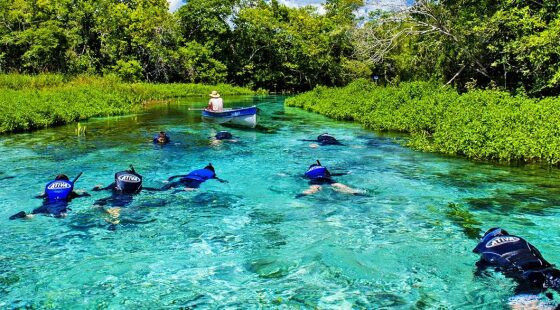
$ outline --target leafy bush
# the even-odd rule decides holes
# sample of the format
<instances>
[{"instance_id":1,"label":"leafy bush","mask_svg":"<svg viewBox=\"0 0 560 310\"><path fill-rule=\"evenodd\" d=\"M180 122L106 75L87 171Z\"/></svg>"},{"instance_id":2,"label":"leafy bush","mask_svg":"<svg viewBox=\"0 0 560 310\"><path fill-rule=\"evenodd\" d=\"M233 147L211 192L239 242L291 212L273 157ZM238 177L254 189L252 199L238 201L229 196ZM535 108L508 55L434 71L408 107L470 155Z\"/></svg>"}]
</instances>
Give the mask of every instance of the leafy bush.
<instances>
[{"instance_id":1,"label":"leafy bush","mask_svg":"<svg viewBox=\"0 0 560 310\"><path fill-rule=\"evenodd\" d=\"M343 88L333 88L317 87L312 91L287 99L285 104L323 114L334 119L356 121L372 129L383 131L395 131L413 134L408 144L417 149L455 155L460 155L476 159L485 159L512 162L532 162L543 161L553 164L560 164L560 98L533 99L521 96L514 97L505 92L485 90L476 90L461 94L452 89L434 83L424 82L411 82L393 86L382 87L365 80L358 80Z\"/></svg>"}]
</instances>

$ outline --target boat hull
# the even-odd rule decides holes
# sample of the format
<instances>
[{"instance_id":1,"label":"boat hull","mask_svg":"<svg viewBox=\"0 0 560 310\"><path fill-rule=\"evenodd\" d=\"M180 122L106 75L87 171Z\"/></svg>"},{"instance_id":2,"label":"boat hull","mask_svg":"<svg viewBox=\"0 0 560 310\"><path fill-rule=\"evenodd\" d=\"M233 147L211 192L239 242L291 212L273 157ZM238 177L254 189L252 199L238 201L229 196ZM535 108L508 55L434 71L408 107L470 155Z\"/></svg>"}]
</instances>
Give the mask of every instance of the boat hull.
<instances>
[{"instance_id":1,"label":"boat hull","mask_svg":"<svg viewBox=\"0 0 560 310\"><path fill-rule=\"evenodd\" d=\"M252 106L252 107L232 109L228 109L221 112L213 112L205 110L202 113L202 117L204 121L213 123L233 125L254 128L257 124L257 110L256 106Z\"/></svg>"}]
</instances>

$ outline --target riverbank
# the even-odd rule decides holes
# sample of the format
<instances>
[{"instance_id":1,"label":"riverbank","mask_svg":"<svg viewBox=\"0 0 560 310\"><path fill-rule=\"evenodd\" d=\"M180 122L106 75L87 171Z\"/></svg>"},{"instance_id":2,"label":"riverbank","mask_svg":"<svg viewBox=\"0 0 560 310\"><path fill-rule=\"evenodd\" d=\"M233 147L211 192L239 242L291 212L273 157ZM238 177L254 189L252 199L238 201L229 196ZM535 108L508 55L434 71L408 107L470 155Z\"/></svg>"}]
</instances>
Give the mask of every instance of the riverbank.
<instances>
[{"instance_id":1,"label":"riverbank","mask_svg":"<svg viewBox=\"0 0 560 310\"><path fill-rule=\"evenodd\" d=\"M66 78L62 75L50 74L33 76L8 74L0 76L0 105L2 109L0 116L0 133L21 132L50 127L84 120L93 117L119 115L138 112L146 101L195 96L207 96L213 90L217 90L223 95L251 95L256 93L250 89L223 84L213 85L189 84L177 84L124 83L115 78L85 77Z\"/></svg>"},{"instance_id":2,"label":"riverbank","mask_svg":"<svg viewBox=\"0 0 560 310\"><path fill-rule=\"evenodd\" d=\"M301 108L340 120L356 121L369 128L380 131L392 131L412 134L408 145L419 150L463 156L473 159L494 160L509 162L545 162L551 164L560 164L560 98L554 97L542 99L536 99L519 96L513 97L509 93L490 90L474 90L460 95L452 88L426 82L416 82L402 83L397 86L380 86L365 80L358 80L343 88L317 87L312 91L287 99L286 105Z\"/></svg>"}]
</instances>

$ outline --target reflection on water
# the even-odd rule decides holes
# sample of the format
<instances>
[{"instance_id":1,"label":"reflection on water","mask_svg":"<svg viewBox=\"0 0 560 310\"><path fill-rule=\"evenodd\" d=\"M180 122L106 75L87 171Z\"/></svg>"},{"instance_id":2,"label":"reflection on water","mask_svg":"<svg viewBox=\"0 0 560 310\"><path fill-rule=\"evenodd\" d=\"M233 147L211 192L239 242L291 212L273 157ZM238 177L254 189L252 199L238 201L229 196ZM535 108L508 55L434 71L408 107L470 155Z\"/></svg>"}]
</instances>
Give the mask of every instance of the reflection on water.
<instances>
[{"instance_id":1,"label":"reflection on water","mask_svg":"<svg viewBox=\"0 0 560 310\"><path fill-rule=\"evenodd\" d=\"M259 105L260 112L259 129L228 128L238 141L213 141L213 137L223 127L202 123L199 111L188 110L205 106L206 100L178 100L151 106L143 113L132 116L95 119L81 125L87 126L86 135L76 136L76 125L0 137L0 200L0 227L2 238L0 260L0 308L130 308L193 307L272 308L387 308L422 309L445 308L505 308L515 286L511 281L493 273L485 277L473 276L476 255L470 253L481 231L498 225L531 241L550 262L560 263L559 244L560 171L541 166L512 167L481 163L411 151L400 144L406 137L375 134L352 124L336 122L282 105L283 97L240 97L224 99L235 106ZM161 187L169 176L201 168L211 161L218 176L230 182L207 181L196 191L141 192L122 209L116 230L110 231L105 211L93 207L95 201L108 195L104 192L71 202L71 213L64 220L40 216L28 221L7 221L10 215L21 210L30 211L41 203L32 197L42 191L44 184L59 172L73 176L83 170L84 174L76 186L85 189L112 182L113 174L133 164L149 187ZM334 171L348 173L335 178L338 182L367 191L367 196L350 196L325 188L312 197L294 198L309 186L301 174L317 159ZM345 145L314 148L300 139L312 139L325 132L335 135ZM164 146L151 144L152 136L162 130L170 133L172 142Z\"/></svg>"}]
</instances>

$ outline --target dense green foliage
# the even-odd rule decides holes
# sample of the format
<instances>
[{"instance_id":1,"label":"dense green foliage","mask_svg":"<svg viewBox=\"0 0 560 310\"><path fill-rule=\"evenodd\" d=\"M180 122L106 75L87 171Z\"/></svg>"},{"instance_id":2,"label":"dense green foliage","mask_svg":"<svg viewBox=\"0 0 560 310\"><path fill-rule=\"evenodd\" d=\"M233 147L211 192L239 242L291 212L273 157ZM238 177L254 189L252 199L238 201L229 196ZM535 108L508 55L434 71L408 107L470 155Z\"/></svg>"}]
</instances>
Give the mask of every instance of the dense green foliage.
<instances>
[{"instance_id":1,"label":"dense green foliage","mask_svg":"<svg viewBox=\"0 0 560 310\"><path fill-rule=\"evenodd\" d=\"M190 96L207 96L214 89L218 89L223 94L254 94L248 89L221 84L215 86L195 84L171 84L123 83L115 78L102 78L80 77L68 80L59 75L43 75L35 76L13 75L0 75L0 102L2 110L0 114L0 133L22 131L48 127L86 119L96 116L102 116L117 115L139 111L145 101Z\"/></svg>"},{"instance_id":2,"label":"dense green foliage","mask_svg":"<svg viewBox=\"0 0 560 310\"><path fill-rule=\"evenodd\" d=\"M355 27L356 21L352 12L362 2L357 0L330 0L327 6L327 14L319 14L314 7L290 8L275 1L213 0L190 0L175 13L169 12L167 0L14 0L0 2L0 72L86 74L114 74L126 81L217 83L225 82L257 88L276 90L296 90L309 89L318 84L340 85L365 71L357 71L349 58L353 52L348 32Z\"/></svg>"},{"instance_id":3,"label":"dense green foliage","mask_svg":"<svg viewBox=\"0 0 560 310\"><path fill-rule=\"evenodd\" d=\"M514 97L505 92L485 90L475 90L462 94L449 87L442 87L435 83L421 82L408 82L395 86L379 86L365 80L358 80L343 88L332 88L318 87L307 93L287 99L286 104L320 113L335 119L357 121L370 128L383 131L399 131L413 134L408 144L418 149L454 155L461 155L471 158L518 162L530 162L543 161L553 164L560 164L560 98L550 98L539 100L521 96Z\"/></svg>"},{"instance_id":4,"label":"dense green foliage","mask_svg":"<svg viewBox=\"0 0 560 310\"><path fill-rule=\"evenodd\" d=\"M282 91L298 91L310 89L317 85L342 86L357 78L369 78L377 74L383 83L396 85L399 81L432 80L456 86L461 92L473 88L497 88L534 97L560 94L560 1L510 0L479 1L469 0L416 0L413 5L398 10L373 12L368 18L357 15L366 0L325 0L322 12L312 6L292 8L273 0L189 0L175 12L169 12L167 0L13 0L0 2L0 72L86 74L114 74L127 81L218 83L223 82L255 88Z\"/></svg>"},{"instance_id":5,"label":"dense green foliage","mask_svg":"<svg viewBox=\"0 0 560 310\"><path fill-rule=\"evenodd\" d=\"M560 94L560 1L508 0L487 1L473 0L460 1L450 0L438 1L432 0L417 0L413 6L401 12L378 14L362 28L356 30L356 44L362 58L370 62L387 83L408 80L434 80L457 85L461 91L473 86L496 88L537 96Z\"/></svg>"}]
</instances>

